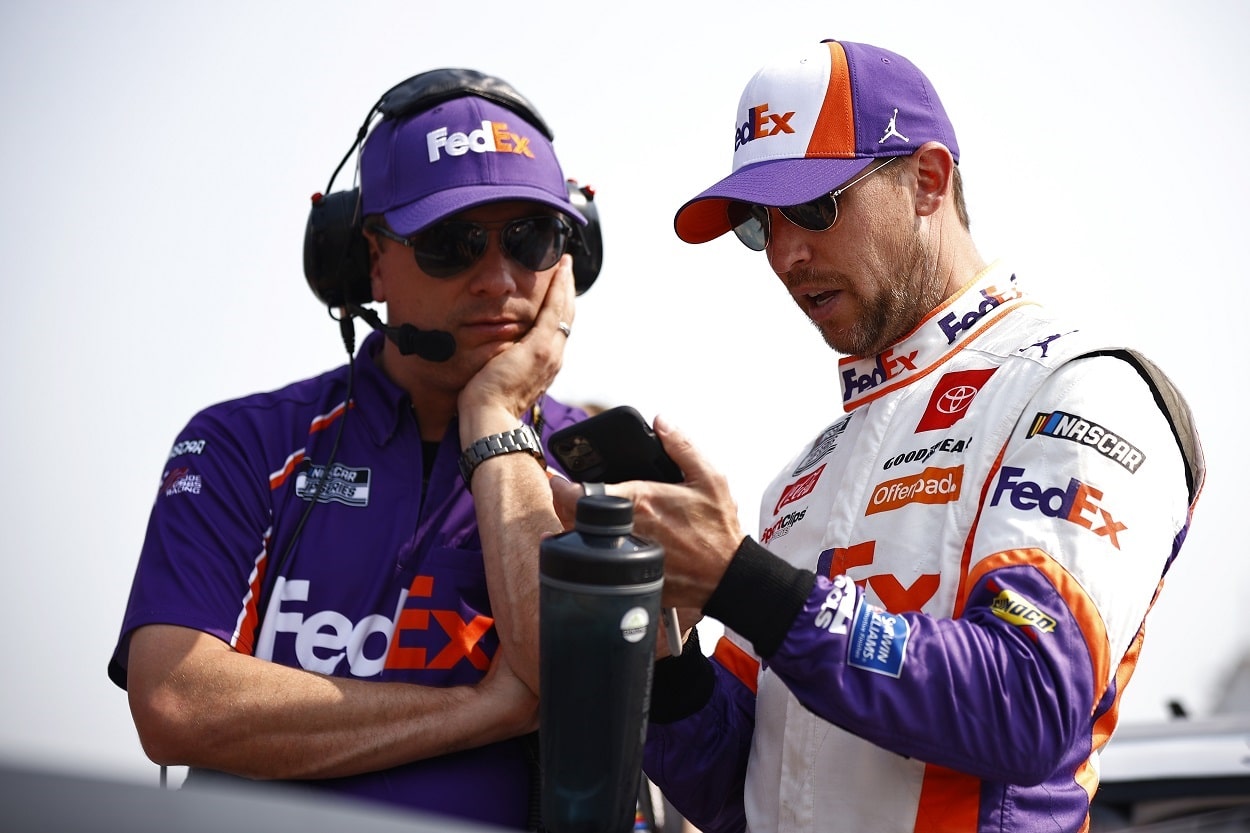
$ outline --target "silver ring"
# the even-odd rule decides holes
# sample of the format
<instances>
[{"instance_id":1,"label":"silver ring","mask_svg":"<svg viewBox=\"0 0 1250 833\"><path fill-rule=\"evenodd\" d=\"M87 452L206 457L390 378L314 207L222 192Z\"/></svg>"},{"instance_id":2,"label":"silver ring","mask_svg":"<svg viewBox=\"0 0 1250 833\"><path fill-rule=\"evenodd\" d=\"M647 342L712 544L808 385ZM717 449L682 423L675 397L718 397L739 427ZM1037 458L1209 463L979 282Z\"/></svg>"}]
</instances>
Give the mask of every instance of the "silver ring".
<instances>
[{"instance_id":1,"label":"silver ring","mask_svg":"<svg viewBox=\"0 0 1250 833\"><path fill-rule=\"evenodd\" d=\"M571 327L567 322L560 321L557 326L560 331L564 334L566 338L571 336Z\"/></svg>"},{"instance_id":2,"label":"silver ring","mask_svg":"<svg viewBox=\"0 0 1250 833\"><path fill-rule=\"evenodd\" d=\"M594 482L586 482L582 483L584 495L602 495L606 494L604 483Z\"/></svg>"}]
</instances>

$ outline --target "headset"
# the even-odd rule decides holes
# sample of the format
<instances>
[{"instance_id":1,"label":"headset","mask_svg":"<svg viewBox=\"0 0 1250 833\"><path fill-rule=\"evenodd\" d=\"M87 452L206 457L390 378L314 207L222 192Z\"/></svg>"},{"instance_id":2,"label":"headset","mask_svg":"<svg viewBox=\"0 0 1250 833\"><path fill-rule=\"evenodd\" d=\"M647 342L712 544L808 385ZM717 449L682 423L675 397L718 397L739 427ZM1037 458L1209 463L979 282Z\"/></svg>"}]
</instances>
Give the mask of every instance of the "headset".
<instances>
[{"instance_id":1,"label":"headset","mask_svg":"<svg viewBox=\"0 0 1250 833\"><path fill-rule=\"evenodd\" d=\"M324 192L314 193L305 232L303 259L304 275L313 294L328 307L346 309L345 315L361 315L374 326L376 315L359 307L372 301L368 247L363 235L359 187L332 193L334 181L352 154L362 146L376 116L385 120L401 119L451 99L467 95L482 97L515 112L551 141L554 134L531 103L504 80L471 69L443 68L418 74L390 88L369 111L352 144L332 174ZM603 243L593 189L569 179L566 183L571 204L588 220L584 227L574 223L568 251L572 255L576 291L579 296L594 283L602 266Z\"/></svg>"}]
</instances>

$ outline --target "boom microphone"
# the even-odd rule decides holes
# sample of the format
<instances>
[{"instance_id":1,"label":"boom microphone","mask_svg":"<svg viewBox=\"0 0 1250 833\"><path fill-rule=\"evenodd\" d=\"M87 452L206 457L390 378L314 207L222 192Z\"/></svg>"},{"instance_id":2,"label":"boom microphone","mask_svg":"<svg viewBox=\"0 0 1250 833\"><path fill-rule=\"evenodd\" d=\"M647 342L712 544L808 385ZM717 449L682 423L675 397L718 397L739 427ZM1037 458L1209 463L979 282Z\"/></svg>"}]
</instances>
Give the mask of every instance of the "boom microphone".
<instances>
[{"instance_id":1,"label":"boom microphone","mask_svg":"<svg viewBox=\"0 0 1250 833\"><path fill-rule=\"evenodd\" d=\"M398 327L384 325L374 310L352 304L348 306L349 313L362 317L373 329L382 331L398 348L403 355L416 355L428 361L441 363L449 360L457 350L454 336L449 332L437 330L423 330L406 323Z\"/></svg>"},{"instance_id":2,"label":"boom microphone","mask_svg":"<svg viewBox=\"0 0 1250 833\"><path fill-rule=\"evenodd\" d=\"M435 330L421 330L410 324L404 324L399 327L384 327L385 334L395 343L402 354L418 356L432 362L445 362L454 355L456 348L454 338L450 332Z\"/></svg>"}]
</instances>

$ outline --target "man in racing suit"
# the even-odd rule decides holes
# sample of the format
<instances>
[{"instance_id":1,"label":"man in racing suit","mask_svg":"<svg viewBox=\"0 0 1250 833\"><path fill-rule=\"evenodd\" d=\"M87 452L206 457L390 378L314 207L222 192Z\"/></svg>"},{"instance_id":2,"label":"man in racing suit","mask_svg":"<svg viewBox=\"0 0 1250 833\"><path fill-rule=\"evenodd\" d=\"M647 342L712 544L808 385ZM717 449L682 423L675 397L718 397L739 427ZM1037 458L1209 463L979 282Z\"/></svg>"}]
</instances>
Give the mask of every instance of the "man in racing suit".
<instances>
[{"instance_id":1,"label":"man in racing suit","mask_svg":"<svg viewBox=\"0 0 1250 833\"><path fill-rule=\"evenodd\" d=\"M666 547L665 603L691 609L687 626L702 612L723 622L727 631L709 661L691 631L682 655L657 662L645 771L704 833L719 831L1075 831L1087 829L1089 803L1098 783L1098 755L1115 726L1118 704L1144 638L1144 620L1185 535L1205 469L1187 406L1152 363L1042 309L1003 263L984 264L970 241L959 183L954 133L928 80L905 58L872 46L828 41L771 63L754 76L740 100L734 173L679 210L676 231L687 242L703 242L733 229L748 246L766 251L769 264L842 359L837 367L845 412L799 449L762 496L758 541L743 535L726 482L676 429L657 417L656 431L687 477L681 485L631 483L608 488L636 500L636 531ZM562 517L569 515L578 489L553 481Z\"/></svg>"},{"instance_id":2,"label":"man in racing suit","mask_svg":"<svg viewBox=\"0 0 1250 833\"><path fill-rule=\"evenodd\" d=\"M361 151L361 199L369 256L360 273L364 294L387 305L387 319L346 366L278 390L211 406L195 416L177 437L166 462L109 673L127 692L144 751L157 763L189 766L188 785L231 776L296 782L417 810L518 829L531 825L536 795L538 541L562 528L552 507L543 452L549 433L586 415L543 394L559 368L573 319L574 279L568 250L571 227L587 222L573 205L545 126L510 86L472 71L436 70L394 87Z\"/></svg>"}]
</instances>

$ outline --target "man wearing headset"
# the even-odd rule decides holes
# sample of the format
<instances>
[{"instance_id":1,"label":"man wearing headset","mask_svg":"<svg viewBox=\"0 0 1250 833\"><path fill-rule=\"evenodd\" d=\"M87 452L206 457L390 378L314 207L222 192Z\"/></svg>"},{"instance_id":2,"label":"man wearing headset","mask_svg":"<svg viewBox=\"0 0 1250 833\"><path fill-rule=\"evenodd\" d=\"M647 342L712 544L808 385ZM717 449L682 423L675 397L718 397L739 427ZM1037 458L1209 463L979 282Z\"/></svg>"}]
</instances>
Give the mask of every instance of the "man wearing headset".
<instances>
[{"instance_id":1,"label":"man wearing headset","mask_svg":"<svg viewBox=\"0 0 1250 833\"><path fill-rule=\"evenodd\" d=\"M1087 829L1100 752L1115 727L1119 700L1137 659L1148 612L1187 531L1205 469L1188 408L1170 383L1145 359L1051 313L1030 296L1007 264L981 260L967 228L954 130L929 80L903 56L866 44L826 41L779 56L756 73L738 101L733 173L682 206L674 221L680 238L698 244L732 231L767 264L841 359L836 382L813 369L811 384L841 386L842 410L803 444L762 495L757 537L745 536L725 480L674 427L657 418L656 431L687 480L679 485L636 482L607 488L635 499L635 531L665 547L664 603L719 619L727 629L710 660L693 647L657 663L644 768L684 815L706 833L722 831L1079 831ZM570 517L580 488L552 479L562 517Z\"/></svg>"},{"instance_id":2,"label":"man wearing headset","mask_svg":"<svg viewBox=\"0 0 1250 833\"><path fill-rule=\"evenodd\" d=\"M585 416L544 394L558 371L574 317L574 280L568 241L586 219L571 203L565 177L538 115L473 88L412 112L385 118L367 136L360 157L360 197L372 300L385 304L388 322L363 341L353 362L320 376L204 409L180 432L166 461L109 674L126 691L144 751L158 764L189 766L189 785L220 772L249 779L294 781L408 807L518 829L529 826L536 796L532 737L537 725L537 556L540 537L562 529L551 504L543 445L550 432ZM405 347L404 332L421 336Z\"/></svg>"}]
</instances>

